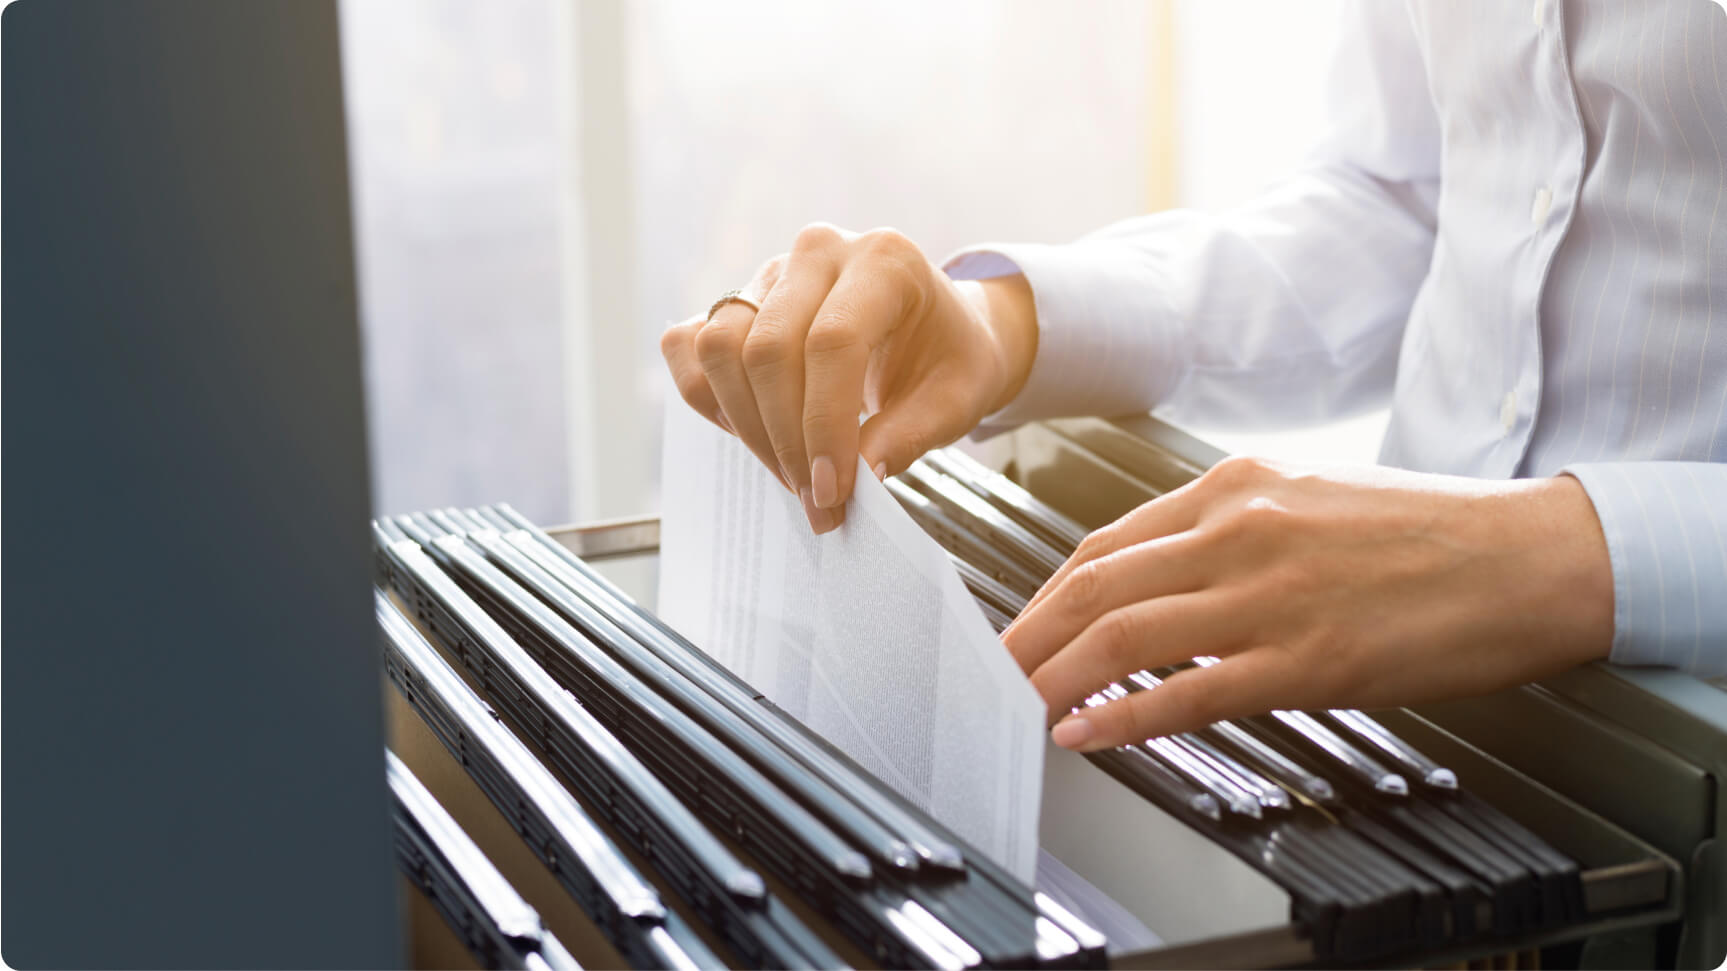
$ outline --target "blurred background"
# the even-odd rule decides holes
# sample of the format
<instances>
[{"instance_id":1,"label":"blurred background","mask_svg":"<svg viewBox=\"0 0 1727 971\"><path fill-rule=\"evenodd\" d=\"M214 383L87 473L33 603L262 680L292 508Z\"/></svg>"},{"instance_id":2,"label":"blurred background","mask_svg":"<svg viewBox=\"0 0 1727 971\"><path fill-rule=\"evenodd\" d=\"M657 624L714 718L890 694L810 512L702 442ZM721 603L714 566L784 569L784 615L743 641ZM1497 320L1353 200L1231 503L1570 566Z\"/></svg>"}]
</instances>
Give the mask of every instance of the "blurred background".
<instances>
[{"instance_id":1,"label":"blurred background","mask_svg":"<svg viewBox=\"0 0 1727 971\"><path fill-rule=\"evenodd\" d=\"M507 500L541 523L599 519L656 510L661 412L670 389L656 347L661 330L741 284L808 221L900 228L935 258L983 240L1065 241L1116 219L1175 206L1227 206L1293 166L1316 133L1337 0L1113 0L1076 5L1017 0L879 0L866 6L763 0L723 5L686 0L340 0L377 510L384 512ZM1311 431L1262 437L1195 429L1229 450L1348 461L1371 461L1386 421L1382 413Z\"/></svg>"}]
</instances>

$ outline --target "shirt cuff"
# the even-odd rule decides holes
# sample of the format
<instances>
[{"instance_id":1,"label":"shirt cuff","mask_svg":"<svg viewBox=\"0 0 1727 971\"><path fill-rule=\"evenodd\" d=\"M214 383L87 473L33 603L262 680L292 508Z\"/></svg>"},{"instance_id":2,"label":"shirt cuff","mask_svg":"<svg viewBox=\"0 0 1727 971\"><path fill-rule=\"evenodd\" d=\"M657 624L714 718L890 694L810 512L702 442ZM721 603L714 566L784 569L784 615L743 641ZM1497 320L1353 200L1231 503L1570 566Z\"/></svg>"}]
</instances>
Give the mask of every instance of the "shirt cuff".
<instances>
[{"instance_id":1,"label":"shirt cuff","mask_svg":"<svg viewBox=\"0 0 1727 971\"><path fill-rule=\"evenodd\" d=\"M1614 580L1615 634L1609 660L1624 665L1676 667L1703 678L1727 673L1727 511L1714 508L1727 493L1727 464L1647 461L1576 464L1562 470L1580 481L1594 505L1607 543Z\"/></svg>"},{"instance_id":2,"label":"shirt cuff","mask_svg":"<svg viewBox=\"0 0 1727 971\"><path fill-rule=\"evenodd\" d=\"M1116 246L1084 240L1066 245L1020 244L988 244L961 250L943 263L948 276L957 280L978 280L1022 273L1033 292L1038 328L1038 349L1024 387L1006 407L982 420L974 436L987 437L1035 419L1075 415L1114 416L1148 412L1176 386L1185 366L1157 276L1161 268Z\"/></svg>"}]
</instances>

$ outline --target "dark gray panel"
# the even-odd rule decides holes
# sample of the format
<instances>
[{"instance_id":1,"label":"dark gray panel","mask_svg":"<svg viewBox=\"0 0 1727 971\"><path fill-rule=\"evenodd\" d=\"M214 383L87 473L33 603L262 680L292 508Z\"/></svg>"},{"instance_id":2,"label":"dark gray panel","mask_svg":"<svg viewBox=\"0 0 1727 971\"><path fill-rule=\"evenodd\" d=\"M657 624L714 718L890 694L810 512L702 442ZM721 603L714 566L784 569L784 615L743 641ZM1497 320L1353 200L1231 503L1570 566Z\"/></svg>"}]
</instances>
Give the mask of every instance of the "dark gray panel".
<instances>
[{"instance_id":1,"label":"dark gray panel","mask_svg":"<svg viewBox=\"0 0 1727 971\"><path fill-rule=\"evenodd\" d=\"M399 960L367 549L367 479L335 5L289 0L24 3L4 11L4 440L3 874L4 960L17 967L389 966Z\"/></svg>"}]
</instances>

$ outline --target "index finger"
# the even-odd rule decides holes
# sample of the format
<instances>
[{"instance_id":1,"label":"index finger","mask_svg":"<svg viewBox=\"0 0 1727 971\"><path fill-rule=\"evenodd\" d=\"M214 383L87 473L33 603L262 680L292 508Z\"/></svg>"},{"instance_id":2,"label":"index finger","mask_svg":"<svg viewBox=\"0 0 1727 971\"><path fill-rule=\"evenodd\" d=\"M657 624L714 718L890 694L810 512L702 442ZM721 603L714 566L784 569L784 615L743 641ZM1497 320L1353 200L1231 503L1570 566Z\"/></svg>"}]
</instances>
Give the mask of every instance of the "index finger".
<instances>
[{"instance_id":1,"label":"index finger","mask_svg":"<svg viewBox=\"0 0 1727 971\"><path fill-rule=\"evenodd\" d=\"M1199 510L1193 498L1195 483L1189 483L1177 489L1148 501L1114 522L1093 531L1034 595L1018 615L1025 617L1047 600L1080 568L1137 544L1168 536L1191 529L1198 521Z\"/></svg>"},{"instance_id":2,"label":"index finger","mask_svg":"<svg viewBox=\"0 0 1727 971\"><path fill-rule=\"evenodd\" d=\"M1027 674L1035 670L1103 615L1134 603L1198 590L1207 579L1211 565L1203 547L1193 542L1190 532L1141 543L1092 561L1071 572L1051 595L1024 609L1000 639Z\"/></svg>"},{"instance_id":3,"label":"index finger","mask_svg":"<svg viewBox=\"0 0 1727 971\"><path fill-rule=\"evenodd\" d=\"M1101 706L1083 709L1057 723L1050 736L1061 747L1087 752L1141 742L1149 738L1197 730L1214 722L1263 713L1278 708L1302 708L1300 666L1285 648L1269 646L1244 651L1209 667L1192 668L1168 675L1158 687L1132 693Z\"/></svg>"},{"instance_id":4,"label":"index finger","mask_svg":"<svg viewBox=\"0 0 1727 971\"><path fill-rule=\"evenodd\" d=\"M865 381L871 354L906 314L907 297L895 274L872 273L867 266L849 268L830 290L812 322L805 344L805 381L803 411L803 433L816 505L825 508L840 507L849 497L855 484L858 451L860 414L863 407Z\"/></svg>"}]
</instances>

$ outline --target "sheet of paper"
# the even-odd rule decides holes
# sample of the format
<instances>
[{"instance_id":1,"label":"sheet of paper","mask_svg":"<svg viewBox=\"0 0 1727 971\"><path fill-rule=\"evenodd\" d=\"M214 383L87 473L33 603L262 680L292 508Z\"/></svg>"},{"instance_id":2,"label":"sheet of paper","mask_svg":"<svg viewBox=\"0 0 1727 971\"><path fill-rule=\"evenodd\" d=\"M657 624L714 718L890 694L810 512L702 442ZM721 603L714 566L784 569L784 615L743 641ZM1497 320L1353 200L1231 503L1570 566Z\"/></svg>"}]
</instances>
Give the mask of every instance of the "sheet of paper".
<instances>
[{"instance_id":1,"label":"sheet of paper","mask_svg":"<svg viewBox=\"0 0 1727 971\"><path fill-rule=\"evenodd\" d=\"M659 613L668 623L880 778L1028 883L1035 877L1044 749L1044 705L990 627L940 547L923 533L862 464L844 525L822 537L811 535L797 497L790 495L744 446L685 407L668 406L663 470Z\"/></svg>"}]
</instances>

